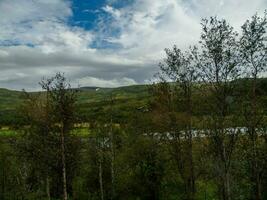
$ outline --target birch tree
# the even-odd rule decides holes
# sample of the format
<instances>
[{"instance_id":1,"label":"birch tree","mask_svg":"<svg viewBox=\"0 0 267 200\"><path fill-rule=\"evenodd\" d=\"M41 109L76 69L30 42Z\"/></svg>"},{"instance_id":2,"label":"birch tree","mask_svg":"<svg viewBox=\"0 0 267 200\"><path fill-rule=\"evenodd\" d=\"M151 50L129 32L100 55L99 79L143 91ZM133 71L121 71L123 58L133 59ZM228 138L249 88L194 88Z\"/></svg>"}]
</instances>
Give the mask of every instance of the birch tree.
<instances>
[{"instance_id":1,"label":"birch tree","mask_svg":"<svg viewBox=\"0 0 267 200\"><path fill-rule=\"evenodd\" d=\"M60 134L60 149L62 173L62 183L63 199L66 200L68 199L67 187L66 154L66 140L68 137L74 123L75 115L76 91L71 89L70 85L67 81L63 74L59 73L50 79L43 80L41 83L42 88L46 91L51 102L53 113L54 122L57 124L55 128Z\"/></svg>"},{"instance_id":2,"label":"birch tree","mask_svg":"<svg viewBox=\"0 0 267 200\"><path fill-rule=\"evenodd\" d=\"M195 178L193 152L193 126L192 122L193 112L193 102L192 97L193 89L198 77L195 59L197 48L195 47L190 48L189 51L183 52L174 45L173 49L166 49L166 58L164 59L164 63L161 63L160 66L162 74L164 75L174 83L176 87L176 92L180 94L175 94L179 102L183 107L181 111L183 113L184 123L181 128L181 130L178 134L172 135L172 138L176 138L179 140L171 140L172 143L176 141L175 148L180 147L174 151L181 152L177 154L182 154L182 150L187 158L183 160L183 155L177 155L174 157L178 158L178 166L180 173L183 178L185 185L185 190L187 195L187 199L194 199L195 194L196 190L195 183ZM182 147L181 140L181 136L185 144ZM177 129L173 132L176 133ZM177 101L172 103L178 103ZM186 148L183 150L180 148Z\"/></svg>"},{"instance_id":3,"label":"birch tree","mask_svg":"<svg viewBox=\"0 0 267 200\"><path fill-rule=\"evenodd\" d=\"M231 109L231 105L233 105L235 100L233 93L235 89L234 81L240 77L240 70L239 66L240 62L239 56L237 39L238 35L230 25L223 19L221 20L216 17L212 17L209 19L203 19L201 24L202 26L202 30L200 44L200 51L198 59L198 65L201 79L202 79L205 94L209 94L211 98L208 104L210 111L210 119L207 128L207 135L210 139L211 148L214 155L214 169L219 178L220 185L218 187L220 188L222 199L226 200L230 200L231 196L230 173L232 156L237 139L237 135L238 131L234 128L234 124L230 124L234 121L234 116L230 117Z\"/></svg>"},{"instance_id":4,"label":"birch tree","mask_svg":"<svg viewBox=\"0 0 267 200\"><path fill-rule=\"evenodd\" d=\"M249 138L249 143L247 146L248 157L249 163L251 170L251 180L252 184L251 193L251 199L259 200L262 199L262 174L266 163L262 162L265 160L260 159L261 149L262 144L260 134L262 131L263 123L263 119L264 115L260 98L257 91L257 85L259 77L267 70L267 36L266 32L267 28L267 10L262 18L256 14L251 19L246 21L242 27L242 35L240 41L240 49L243 60L244 71L249 79L249 94L245 98L245 102L248 102L244 106L244 113L245 125L246 125Z\"/></svg>"}]
</instances>

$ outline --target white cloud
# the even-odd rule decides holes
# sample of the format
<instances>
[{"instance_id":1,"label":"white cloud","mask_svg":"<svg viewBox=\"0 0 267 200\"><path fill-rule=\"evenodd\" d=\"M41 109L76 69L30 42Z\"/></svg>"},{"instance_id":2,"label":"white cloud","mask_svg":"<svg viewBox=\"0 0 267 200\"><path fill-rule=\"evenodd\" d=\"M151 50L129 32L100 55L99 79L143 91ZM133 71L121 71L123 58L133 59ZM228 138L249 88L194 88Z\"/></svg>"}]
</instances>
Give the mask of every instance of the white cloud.
<instances>
[{"instance_id":1,"label":"white cloud","mask_svg":"<svg viewBox=\"0 0 267 200\"><path fill-rule=\"evenodd\" d=\"M199 30L199 21L193 19L187 15L183 7L183 5L176 0L137 0L134 4L119 11L121 14L119 18L115 19L117 23L112 23L115 29L118 28L121 30L121 34L116 38L110 38L109 41L120 44L123 48L120 53L124 56L135 57L135 59L140 59L145 62L149 62L161 59L164 48L169 47L176 43L183 47L185 47L197 41Z\"/></svg>"},{"instance_id":2,"label":"white cloud","mask_svg":"<svg viewBox=\"0 0 267 200\"><path fill-rule=\"evenodd\" d=\"M89 44L93 41L93 37L92 33L77 27L69 27L66 23L67 19L72 16L72 13L69 1L59 0L40 0L36 1L30 0L2 0L0 3L0 25L1 29L0 34L0 40L11 44L16 43L16 44L37 46L39 50L42 50L47 53L51 52L64 50L66 48L72 49L74 51L81 51L87 49Z\"/></svg>"},{"instance_id":3,"label":"white cloud","mask_svg":"<svg viewBox=\"0 0 267 200\"><path fill-rule=\"evenodd\" d=\"M63 23L66 19L72 15L72 12L69 5L68 1L60 0L40 0L36 1L30 0L0 0L0 24L1 28L0 35L1 40L14 40L19 41L30 42L32 41L23 41L28 39L22 36L29 34L33 29L33 33L37 31L36 26L36 22L39 26L38 22L44 22L43 24L50 22L59 23ZM46 29L51 29L51 27L47 25ZM39 34L43 34L43 32L39 32Z\"/></svg>"},{"instance_id":4,"label":"white cloud","mask_svg":"<svg viewBox=\"0 0 267 200\"><path fill-rule=\"evenodd\" d=\"M121 14L119 10L112 7L108 5L107 4L104 8L103 6L103 10L108 13L112 15L113 17L118 18L122 15Z\"/></svg>"},{"instance_id":5,"label":"white cloud","mask_svg":"<svg viewBox=\"0 0 267 200\"><path fill-rule=\"evenodd\" d=\"M119 44L124 48L119 51L120 55L142 60L145 62L156 62L162 58L164 48L168 48L176 44L181 48L185 48L197 42L201 31L200 22L201 18L204 18L216 15L222 18L226 18L237 29L250 17L257 12L263 13L264 10L267 6L266 0L254 0L252 4L250 0L135 0L134 3L122 8L118 10L109 6L109 11L120 13L119 17L115 18L111 25L115 29L120 29L121 33L119 36L111 38L107 37L109 41Z\"/></svg>"},{"instance_id":6,"label":"white cloud","mask_svg":"<svg viewBox=\"0 0 267 200\"><path fill-rule=\"evenodd\" d=\"M0 87L7 87L15 89L20 89L25 88L33 90L38 84L39 80L43 77L48 77L53 75L57 72L64 72L72 80L81 79L88 76L95 77L99 77L104 80L125 80L124 77L128 77L137 81L140 82L146 77L150 70L144 66L141 62L134 60L130 60L126 58L122 58L114 54L110 54L105 52L95 51L90 49L82 51L76 52L69 49L47 53L37 48L33 48L25 46L15 46L13 47L4 47L0 52L1 66L0 83ZM135 82L115 82L113 81L110 87L120 85L125 85ZM26 76L17 76L16 73L22 73ZM87 84L95 85L92 81ZM90 80L96 80L95 78Z\"/></svg>"},{"instance_id":7,"label":"white cloud","mask_svg":"<svg viewBox=\"0 0 267 200\"><path fill-rule=\"evenodd\" d=\"M184 5L188 7L188 12L190 12L191 16L194 16L196 18L208 17L216 15L217 16L222 17L228 20L235 28L239 29L242 24L249 18L257 12L259 13L259 14L264 12L264 11L267 7L267 1L265 0L252 0L254 1L246 0L194 0L186 1L188 0L183 0L184 4Z\"/></svg>"},{"instance_id":8,"label":"white cloud","mask_svg":"<svg viewBox=\"0 0 267 200\"><path fill-rule=\"evenodd\" d=\"M78 79L73 82L77 82L81 87L86 86L106 87L110 88L122 86L133 85L138 83L134 80L130 78L124 77L120 79L113 79L109 80L93 77L85 77Z\"/></svg>"},{"instance_id":9,"label":"white cloud","mask_svg":"<svg viewBox=\"0 0 267 200\"><path fill-rule=\"evenodd\" d=\"M8 23L6 24L14 23L18 23L28 21L41 20L39 19L46 20L65 20L68 16L72 15L72 13L69 2L68 1L60 0L18 0L1 0L0 5L0 23Z\"/></svg>"},{"instance_id":10,"label":"white cloud","mask_svg":"<svg viewBox=\"0 0 267 200\"><path fill-rule=\"evenodd\" d=\"M27 88L34 89L41 77L53 75L55 72L62 71L73 80L79 81L84 86L90 85L106 87L112 87L147 82L157 70L157 64L164 56L164 48L169 48L176 44L182 49L198 41L201 28L199 24L202 17L207 17L214 15L228 19L236 28L240 27L244 21L256 12L262 13L267 6L266 0L256 0L252 2L248 0L134 0L126 6L119 8L111 6L119 0L108 0L109 4L93 12L100 12L104 10L109 16L99 21L98 27L100 27L98 31L87 31L81 28L68 25L67 20L73 15L70 1L66 0L0 0L0 43L11 44L15 42L15 46L0 47L0 87L7 87L15 89ZM91 48L91 44L104 42L102 41L113 43L118 48L104 49ZM90 8L83 12L91 12Z\"/></svg>"}]
</instances>

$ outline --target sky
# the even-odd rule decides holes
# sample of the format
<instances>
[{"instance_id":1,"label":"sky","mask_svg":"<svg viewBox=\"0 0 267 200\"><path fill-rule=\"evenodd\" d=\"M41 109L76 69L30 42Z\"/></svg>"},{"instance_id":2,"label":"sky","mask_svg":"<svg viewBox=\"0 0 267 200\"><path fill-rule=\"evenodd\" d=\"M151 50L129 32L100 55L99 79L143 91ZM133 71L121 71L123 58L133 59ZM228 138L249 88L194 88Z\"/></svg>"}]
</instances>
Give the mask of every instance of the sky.
<instances>
[{"instance_id":1,"label":"sky","mask_svg":"<svg viewBox=\"0 0 267 200\"><path fill-rule=\"evenodd\" d=\"M184 49L198 42L201 29L200 23L201 19L216 15L227 20L239 31L242 24L257 12L262 15L267 6L267 0L142 0L0 0L0 88L6 88L18 90L24 89L32 91L41 89L38 83L43 77L51 77L57 72L64 72L74 87L78 85L83 86L114 87L138 84L151 83L154 74L158 71L158 64L164 57L164 48L171 48L175 43L179 48Z\"/></svg>"}]
</instances>

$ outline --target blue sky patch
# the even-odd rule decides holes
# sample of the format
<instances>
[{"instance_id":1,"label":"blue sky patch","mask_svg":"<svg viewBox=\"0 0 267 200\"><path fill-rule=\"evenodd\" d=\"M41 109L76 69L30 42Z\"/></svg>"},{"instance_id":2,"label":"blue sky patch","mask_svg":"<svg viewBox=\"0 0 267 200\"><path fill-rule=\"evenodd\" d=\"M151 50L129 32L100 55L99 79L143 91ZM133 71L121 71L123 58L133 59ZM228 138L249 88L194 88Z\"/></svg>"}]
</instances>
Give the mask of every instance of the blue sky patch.
<instances>
[{"instance_id":1,"label":"blue sky patch","mask_svg":"<svg viewBox=\"0 0 267 200\"><path fill-rule=\"evenodd\" d=\"M73 0L72 3L72 9L73 15L69 20L69 24L73 26L77 26L81 27L86 30L92 30L99 16L104 14L102 7L106 5L106 0Z\"/></svg>"}]
</instances>

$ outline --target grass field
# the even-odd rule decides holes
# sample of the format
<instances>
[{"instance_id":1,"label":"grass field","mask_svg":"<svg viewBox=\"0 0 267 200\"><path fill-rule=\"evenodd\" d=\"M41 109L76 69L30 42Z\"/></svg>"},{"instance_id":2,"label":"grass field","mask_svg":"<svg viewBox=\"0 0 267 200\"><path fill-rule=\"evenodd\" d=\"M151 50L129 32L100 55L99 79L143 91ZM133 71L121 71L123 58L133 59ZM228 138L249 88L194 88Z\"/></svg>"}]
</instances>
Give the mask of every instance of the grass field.
<instances>
[{"instance_id":1,"label":"grass field","mask_svg":"<svg viewBox=\"0 0 267 200\"><path fill-rule=\"evenodd\" d=\"M8 127L4 127L3 129L3 126L1 130L0 128L0 137L4 137L15 136L23 132L20 131L22 130L16 130ZM71 134L77 136L82 137L90 135L91 130L87 127L79 126L81 127L77 127L72 130Z\"/></svg>"}]
</instances>

